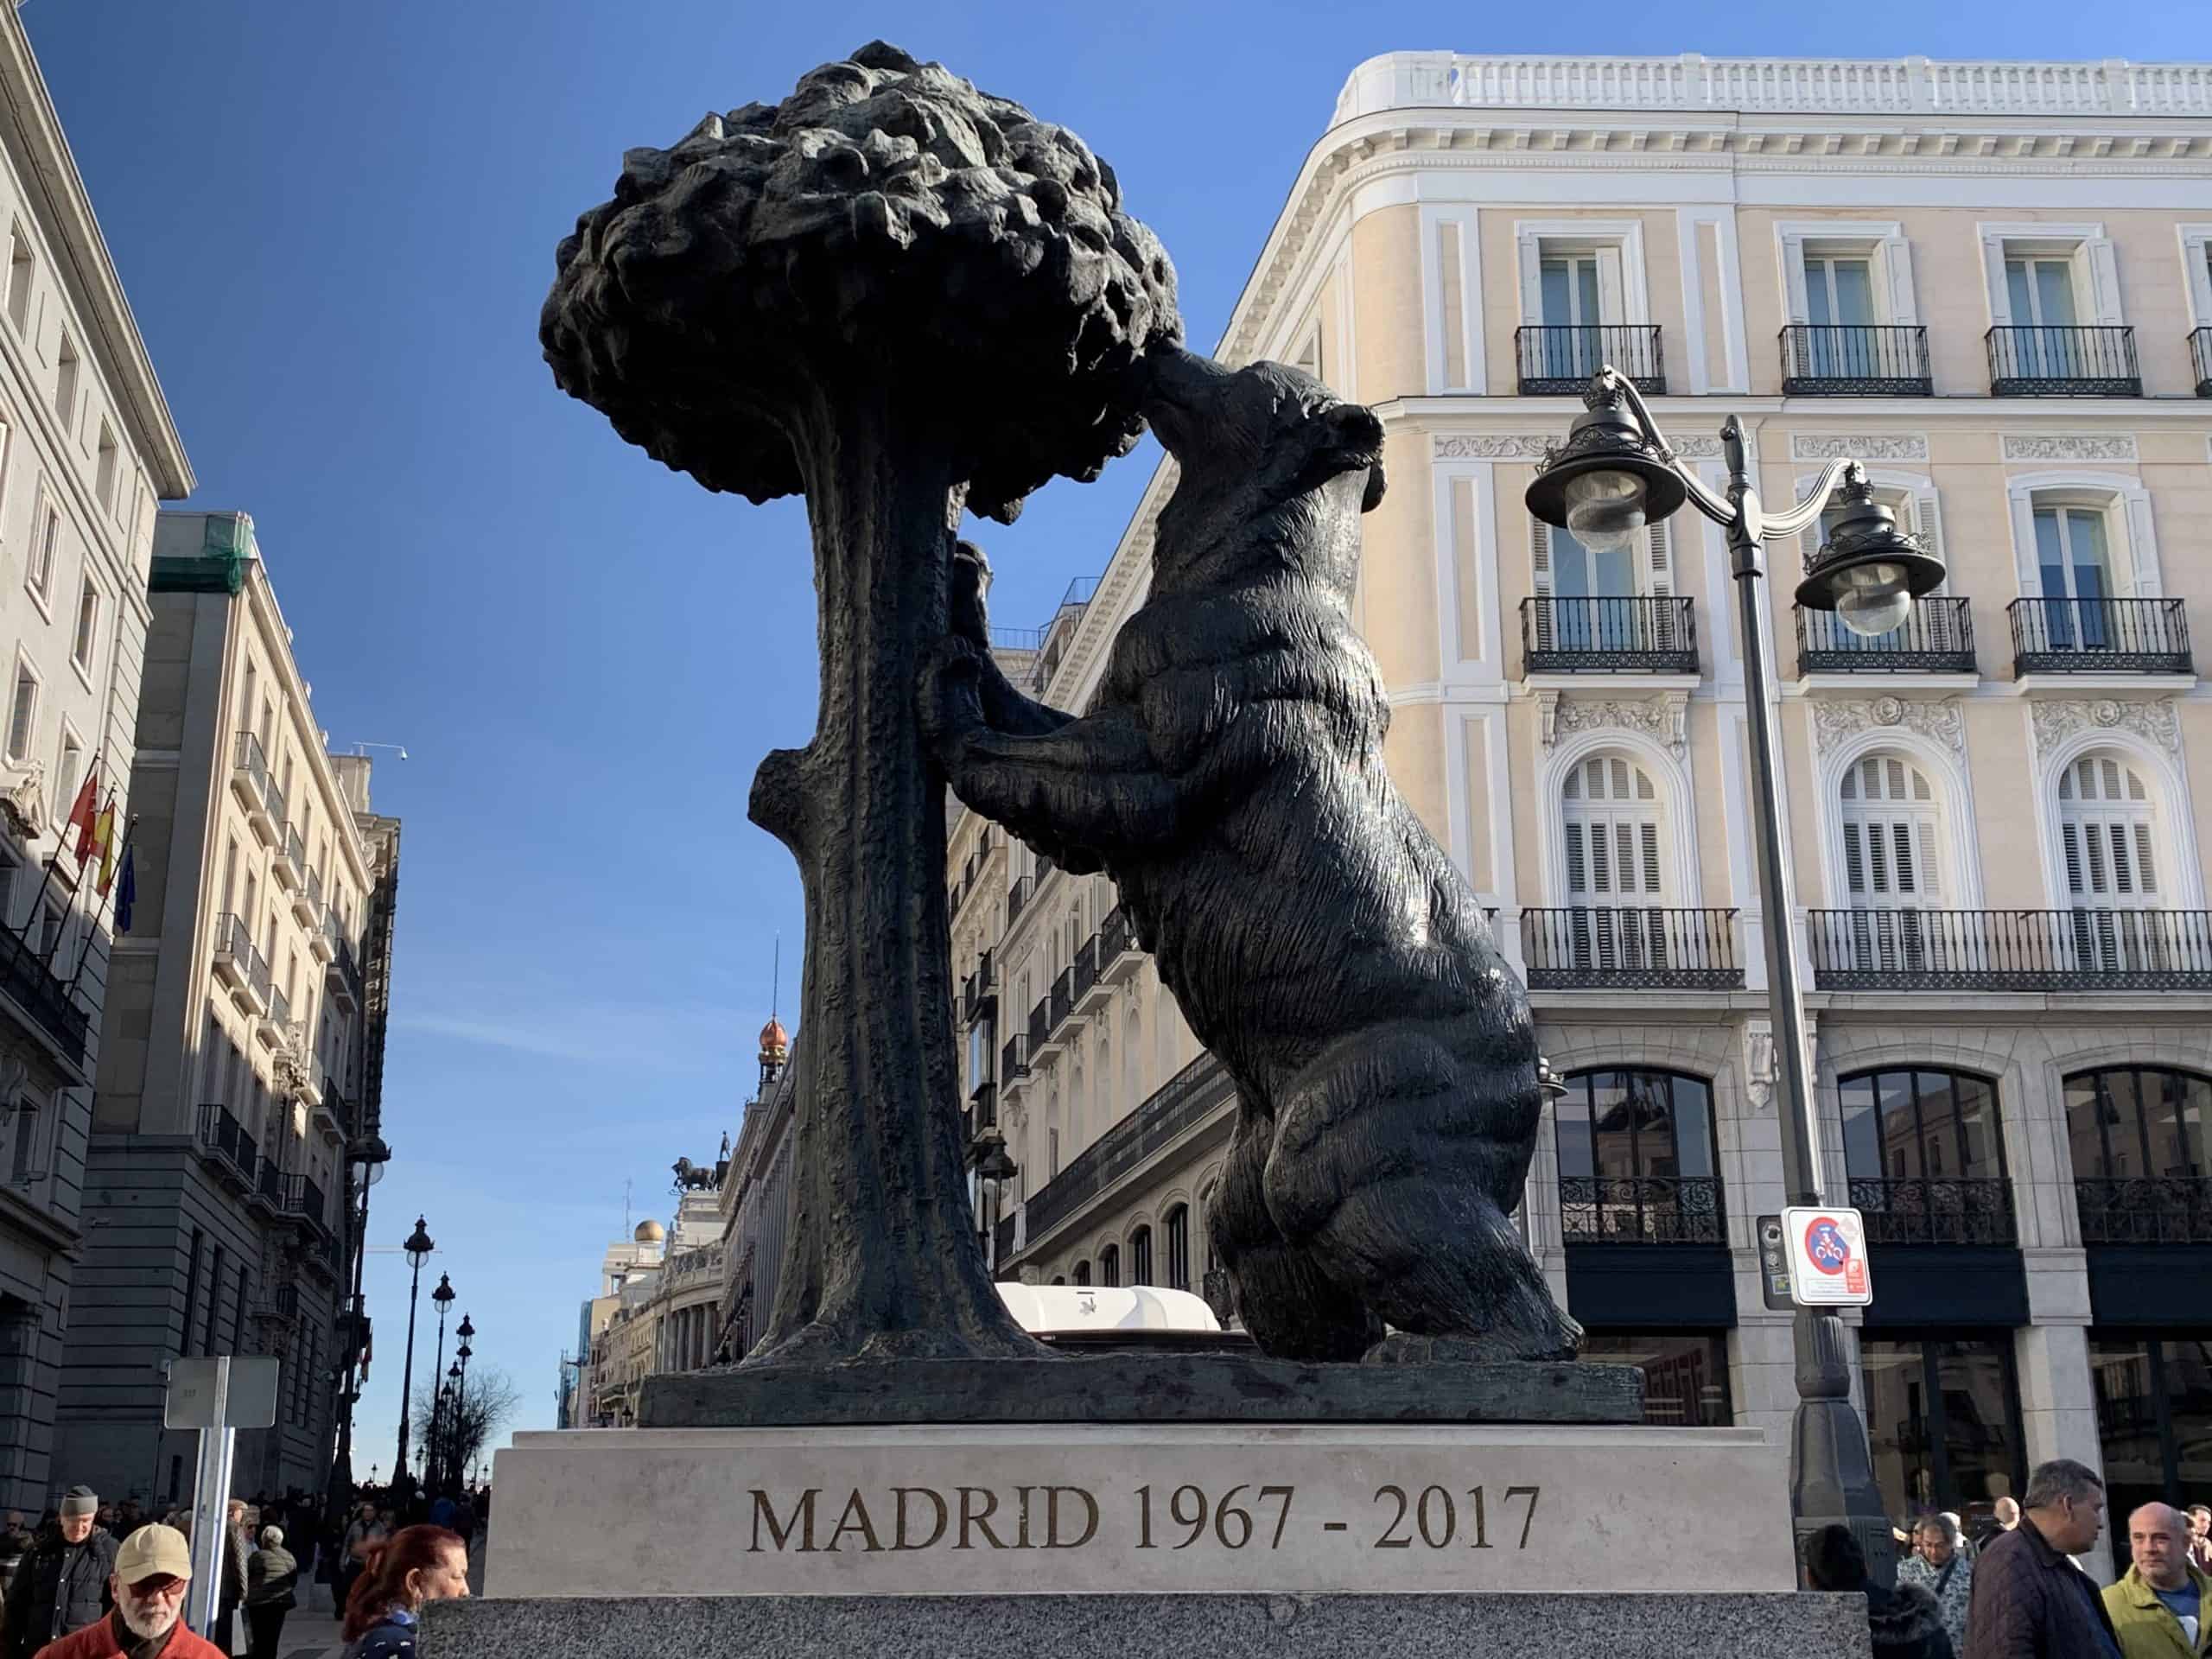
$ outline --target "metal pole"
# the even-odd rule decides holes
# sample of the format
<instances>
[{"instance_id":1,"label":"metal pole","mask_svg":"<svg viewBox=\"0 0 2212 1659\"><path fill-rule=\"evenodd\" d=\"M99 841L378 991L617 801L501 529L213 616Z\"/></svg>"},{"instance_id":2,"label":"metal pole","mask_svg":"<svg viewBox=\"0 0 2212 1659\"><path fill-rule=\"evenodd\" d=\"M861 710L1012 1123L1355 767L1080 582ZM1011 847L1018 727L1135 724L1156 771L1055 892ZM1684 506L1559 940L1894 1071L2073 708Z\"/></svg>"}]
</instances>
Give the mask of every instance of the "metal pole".
<instances>
[{"instance_id":1,"label":"metal pole","mask_svg":"<svg viewBox=\"0 0 2212 1659\"><path fill-rule=\"evenodd\" d=\"M409 1452L412 1359L415 1338L421 1266L419 1261L414 1267L410 1284L410 1316L403 1373L403 1386L399 1420L394 1481L395 1485L404 1478Z\"/></svg>"},{"instance_id":2,"label":"metal pole","mask_svg":"<svg viewBox=\"0 0 2212 1659\"><path fill-rule=\"evenodd\" d=\"M1808 1072L1794 931L1794 889L1783 848L1780 817L1786 790L1779 760L1776 713L1769 691L1760 505L1748 472L1740 423L1732 416L1721 432L1735 516L1726 527L1740 619L1770 1018L1777 1055L1778 1120L1787 1196L1793 1205L1821 1202L1816 1102ZM1874 1583L1892 1585L1896 1564L1891 1526L1873 1478L1866 1431L1851 1398L1843 1325L1834 1313L1800 1308L1792 1320L1798 1401L1793 1420L1789 1491L1800 1560L1806 1538L1827 1524L1844 1523L1858 1536Z\"/></svg>"},{"instance_id":3,"label":"metal pole","mask_svg":"<svg viewBox=\"0 0 2212 1659\"><path fill-rule=\"evenodd\" d=\"M231 1486L236 1431L227 1425L231 1358L216 1357L212 1415L216 1427L199 1430L190 1541L193 1572L188 1603L198 1617L188 1620L202 1637L211 1637L220 1606L223 1573L227 1541L227 1507Z\"/></svg>"}]
</instances>

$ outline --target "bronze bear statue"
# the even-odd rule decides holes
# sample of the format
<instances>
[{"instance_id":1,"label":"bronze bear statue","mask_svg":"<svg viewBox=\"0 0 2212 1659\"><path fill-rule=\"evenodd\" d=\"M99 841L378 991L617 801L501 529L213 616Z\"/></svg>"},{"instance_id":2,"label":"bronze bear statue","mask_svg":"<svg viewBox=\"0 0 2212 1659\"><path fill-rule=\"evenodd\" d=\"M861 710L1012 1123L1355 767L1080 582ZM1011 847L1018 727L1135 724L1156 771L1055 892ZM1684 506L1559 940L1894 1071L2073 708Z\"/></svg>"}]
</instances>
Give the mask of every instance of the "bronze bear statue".
<instances>
[{"instance_id":1,"label":"bronze bear statue","mask_svg":"<svg viewBox=\"0 0 2212 1659\"><path fill-rule=\"evenodd\" d=\"M1245 1326L1270 1355L1355 1360L1374 1349L1389 1325L1476 1359L1571 1358L1580 1331L1556 1306L1511 1218L1530 1163L1542 1100L1532 1014L1467 884L1390 784L1382 754L1390 712L1377 667L1351 620L1362 516L1382 497L1381 422L1304 373L1268 362L1236 371L1172 347L1145 359L1143 412L1180 471L1157 524L1150 594L1119 632L1092 708L1079 718L1027 699L1007 681L987 652L981 554L962 545L955 570L954 632L924 668L921 722L958 798L1075 873L1105 870L1191 1028L1235 1079L1241 1108L1211 1224Z\"/></svg>"}]
</instances>

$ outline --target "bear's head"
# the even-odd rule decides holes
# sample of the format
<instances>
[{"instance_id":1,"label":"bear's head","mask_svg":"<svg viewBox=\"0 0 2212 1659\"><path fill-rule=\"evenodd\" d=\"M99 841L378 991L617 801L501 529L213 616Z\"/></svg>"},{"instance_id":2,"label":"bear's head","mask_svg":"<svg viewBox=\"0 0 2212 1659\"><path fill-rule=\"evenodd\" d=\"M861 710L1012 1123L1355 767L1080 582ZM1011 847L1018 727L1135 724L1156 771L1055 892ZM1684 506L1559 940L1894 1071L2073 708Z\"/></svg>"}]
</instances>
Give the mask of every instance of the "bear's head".
<instances>
[{"instance_id":1,"label":"bear's head","mask_svg":"<svg viewBox=\"0 0 2212 1659\"><path fill-rule=\"evenodd\" d=\"M1165 448L1177 459L1181 478L1162 524L1179 531L1186 553L1219 545L1233 531L1243 545L1281 547L1287 540L1315 549L1355 543L1357 518L1379 503L1384 492L1382 425L1371 410L1342 401L1315 378L1274 362L1256 362L1236 371L1179 348L1164 347L1148 353L1138 372L1144 376L1141 410Z\"/></svg>"}]
</instances>

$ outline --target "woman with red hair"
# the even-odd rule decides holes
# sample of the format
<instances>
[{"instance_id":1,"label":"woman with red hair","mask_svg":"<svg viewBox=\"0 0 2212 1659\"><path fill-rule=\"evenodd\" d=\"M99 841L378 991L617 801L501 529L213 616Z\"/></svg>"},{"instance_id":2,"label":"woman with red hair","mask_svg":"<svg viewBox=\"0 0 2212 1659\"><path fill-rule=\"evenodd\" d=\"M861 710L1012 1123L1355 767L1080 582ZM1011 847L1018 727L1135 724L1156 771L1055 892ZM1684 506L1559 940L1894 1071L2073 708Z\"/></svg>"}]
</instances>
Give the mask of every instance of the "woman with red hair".
<instances>
[{"instance_id":1,"label":"woman with red hair","mask_svg":"<svg viewBox=\"0 0 2212 1659\"><path fill-rule=\"evenodd\" d=\"M347 1601L342 1634L348 1643L345 1659L414 1659L416 1615L426 1602L467 1596L466 1543L457 1534L440 1527L415 1524L362 1548L363 1568Z\"/></svg>"}]
</instances>

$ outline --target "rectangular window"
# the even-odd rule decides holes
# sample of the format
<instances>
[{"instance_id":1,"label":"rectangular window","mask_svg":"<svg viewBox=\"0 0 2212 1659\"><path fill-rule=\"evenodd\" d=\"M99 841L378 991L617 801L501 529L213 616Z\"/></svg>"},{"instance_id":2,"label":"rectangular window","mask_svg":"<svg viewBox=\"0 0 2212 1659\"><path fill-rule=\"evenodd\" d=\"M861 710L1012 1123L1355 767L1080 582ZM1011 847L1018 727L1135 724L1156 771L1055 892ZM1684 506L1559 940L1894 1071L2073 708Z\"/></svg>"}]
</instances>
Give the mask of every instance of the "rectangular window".
<instances>
[{"instance_id":1,"label":"rectangular window","mask_svg":"<svg viewBox=\"0 0 2212 1659\"><path fill-rule=\"evenodd\" d=\"M96 478L95 486L97 498L103 508L113 514L116 506L117 486L119 466L119 452L117 441L108 423L104 419L100 424L97 453Z\"/></svg>"},{"instance_id":2,"label":"rectangular window","mask_svg":"<svg viewBox=\"0 0 2212 1659\"><path fill-rule=\"evenodd\" d=\"M194 1354L193 1336L196 1322L201 1263L201 1239L197 1229L187 1227L187 1266L179 1355L188 1357Z\"/></svg>"},{"instance_id":3,"label":"rectangular window","mask_svg":"<svg viewBox=\"0 0 2212 1659\"><path fill-rule=\"evenodd\" d=\"M6 301L9 315L18 330L28 327L35 261L29 241L21 226L11 226L8 284Z\"/></svg>"},{"instance_id":4,"label":"rectangular window","mask_svg":"<svg viewBox=\"0 0 2212 1659\"><path fill-rule=\"evenodd\" d=\"M80 741L65 726L62 734L53 791L49 799L49 808L57 821L62 821L73 805L84 757Z\"/></svg>"},{"instance_id":5,"label":"rectangular window","mask_svg":"<svg viewBox=\"0 0 2212 1659\"><path fill-rule=\"evenodd\" d=\"M19 764L29 759L35 728L39 681L27 663L19 663L8 727L8 759Z\"/></svg>"},{"instance_id":6,"label":"rectangular window","mask_svg":"<svg viewBox=\"0 0 2212 1659\"><path fill-rule=\"evenodd\" d=\"M66 435L73 438L73 423L77 404L80 365L77 351L69 334L65 331L61 335L57 354L56 409Z\"/></svg>"},{"instance_id":7,"label":"rectangular window","mask_svg":"<svg viewBox=\"0 0 2212 1659\"><path fill-rule=\"evenodd\" d=\"M20 1098L16 1103L16 1129L10 1176L10 1182L18 1186L29 1186L39 1173L36 1165L39 1141L40 1118L35 1102Z\"/></svg>"},{"instance_id":8,"label":"rectangular window","mask_svg":"<svg viewBox=\"0 0 2212 1659\"><path fill-rule=\"evenodd\" d=\"M1902 1516L1939 1510L1957 1512L1971 1533L1992 1516L1997 1497L2020 1495L2026 1476L2017 1382L2010 1337L1978 1334L1901 1339L1860 1339L1863 1389L1875 1476L1889 1512Z\"/></svg>"},{"instance_id":9,"label":"rectangular window","mask_svg":"<svg viewBox=\"0 0 2212 1659\"><path fill-rule=\"evenodd\" d=\"M72 649L73 661L89 674L92 667L100 610L100 597L97 588L88 575L82 580Z\"/></svg>"},{"instance_id":10,"label":"rectangular window","mask_svg":"<svg viewBox=\"0 0 2212 1659\"><path fill-rule=\"evenodd\" d=\"M219 1243L212 1247L209 1287L201 1351L211 1354L221 1351L218 1346L218 1320L220 1313L221 1289L225 1281L226 1254Z\"/></svg>"},{"instance_id":11,"label":"rectangular window","mask_svg":"<svg viewBox=\"0 0 2212 1659\"><path fill-rule=\"evenodd\" d=\"M19 866L13 855L0 851L0 925L7 925L13 914L13 903Z\"/></svg>"},{"instance_id":12,"label":"rectangular window","mask_svg":"<svg viewBox=\"0 0 2212 1659\"><path fill-rule=\"evenodd\" d=\"M48 502L42 502L35 531L35 539L28 567L27 584L44 607L50 595L60 531L60 518L58 510Z\"/></svg>"},{"instance_id":13,"label":"rectangular window","mask_svg":"<svg viewBox=\"0 0 2212 1659\"><path fill-rule=\"evenodd\" d=\"M1643 1423L1674 1427L1725 1427L1732 1425L1726 1339L1719 1334L1704 1332L1617 1334L1592 1331L1585 1335L1580 1357L1588 1363L1636 1365L1644 1375Z\"/></svg>"}]
</instances>

